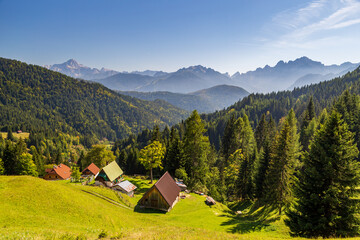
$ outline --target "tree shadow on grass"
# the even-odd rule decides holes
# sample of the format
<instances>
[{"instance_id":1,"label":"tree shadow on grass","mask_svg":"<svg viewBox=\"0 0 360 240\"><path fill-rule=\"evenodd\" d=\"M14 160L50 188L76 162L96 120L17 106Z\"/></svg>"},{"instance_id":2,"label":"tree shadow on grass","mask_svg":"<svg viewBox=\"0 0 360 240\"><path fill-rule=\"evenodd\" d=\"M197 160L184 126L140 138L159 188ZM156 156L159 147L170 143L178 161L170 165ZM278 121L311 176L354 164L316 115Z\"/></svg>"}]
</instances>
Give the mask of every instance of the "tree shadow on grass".
<instances>
[{"instance_id":1,"label":"tree shadow on grass","mask_svg":"<svg viewBox=\"0 0 360 240\"><path fill-rule=\"evenodd\" d=\"M223 226L231 226L228 231L234 233L247 233L261 230L267 228L271 231L270 224L280 219L280 216L276 212L276 207L269 205L262 205L258 203L251 203L250 201L246 201L233 206L234 211L227 211L223 216L231 219L220 224ZM241 211L241 214L236 214L236 211Z\"/></svg>"}]
</instances>

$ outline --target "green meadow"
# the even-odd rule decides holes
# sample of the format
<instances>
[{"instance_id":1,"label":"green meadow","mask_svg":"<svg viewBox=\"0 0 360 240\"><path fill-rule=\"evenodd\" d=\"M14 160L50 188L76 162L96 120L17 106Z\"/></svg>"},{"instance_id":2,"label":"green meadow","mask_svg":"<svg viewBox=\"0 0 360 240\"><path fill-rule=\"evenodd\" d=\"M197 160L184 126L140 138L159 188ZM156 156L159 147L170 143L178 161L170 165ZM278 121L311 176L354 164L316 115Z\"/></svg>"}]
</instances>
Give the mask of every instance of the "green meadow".
<instances>
[{"instance_id":1,"label":"green meadow","mask_svg":"<svg viewBox=\"0 0 360 240\"><path fill-rule=\"evenodd\" d=\"M147 180L129 178L138 188L134 199L126 196L119 197L117 193L111 190L104 188L70 183L69 181L47 181L38 178L26 176L0 176L0 239L96 239L100 237L107 239L291 239L283 222L271 209L257 208L250 201L228 207L219 203L213 206L206 206L205 197L194 194L187 194L186 198L179 201L171 212L166 213L155 211L139 209L134 207L145 191L151 186ZM235 214L236 210L241 210L243 214Z\"/></svg>"}]
</instances>

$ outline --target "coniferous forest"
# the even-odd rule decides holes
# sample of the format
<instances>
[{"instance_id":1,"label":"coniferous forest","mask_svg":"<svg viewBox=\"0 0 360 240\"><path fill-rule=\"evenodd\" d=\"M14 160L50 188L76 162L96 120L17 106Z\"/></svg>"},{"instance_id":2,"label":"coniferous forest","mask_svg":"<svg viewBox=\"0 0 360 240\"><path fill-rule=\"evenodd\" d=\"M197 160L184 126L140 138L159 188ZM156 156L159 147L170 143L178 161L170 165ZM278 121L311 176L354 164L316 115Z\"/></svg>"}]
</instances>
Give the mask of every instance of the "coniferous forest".
<instances>
[{"instance_id":1,"label":"coniferous forest","mask_svg":"<svg viewBox=\"0 0 360 240\"><path fill-rule=\"evenodd\" d=\"M310 237L345 237L359 235L358 202L358 189L360 182L359 150L360 144L360 68L339 78L317 84L282 92L266 94L252 94L228 108L211 114L199 115L195 110L191 114L163 102L148 102L117 94L101 85L77 80L44 68L2 58L0 62L0 129L8 135L0 138L0 173L6 175L22 175L43 176L47 164L58 164L77 165L81 170L93 161L101 168L109 161L115 160L127 175L138 174L160 176L167 170L174 177L182 179L189 189L203 192L224 203L252 201L260 205L272 206L281 215L287 216L285 222L293 236ZM150 166L143 163L147 151L155 151L160 150L156 163ZM31 132L28 139L17 139L12 134L17 130ZM100 143L105 139L115 141L110 150ZM107 160L101 161L100 156L106 156Z\"/></svg>"}]
</instances>

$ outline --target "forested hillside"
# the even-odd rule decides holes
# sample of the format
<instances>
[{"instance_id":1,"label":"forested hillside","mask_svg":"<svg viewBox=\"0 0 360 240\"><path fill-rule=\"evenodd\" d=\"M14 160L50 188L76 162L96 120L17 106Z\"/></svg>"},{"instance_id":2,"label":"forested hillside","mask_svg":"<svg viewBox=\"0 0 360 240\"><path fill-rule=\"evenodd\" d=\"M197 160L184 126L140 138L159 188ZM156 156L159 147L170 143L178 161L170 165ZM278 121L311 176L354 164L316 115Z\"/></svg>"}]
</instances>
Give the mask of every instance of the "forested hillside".
<instances>
[{"instance_id":1,"label":"forested hillside","mask_svg":"<svg viewBox=\"0 0 360 240\"><path fill-rule=\"evenodd\" d=\"M26 64L18 61L0 58L0 130L7 131L9 127L13 130L32 131L58 131L75 135L81 135L87 138L97 139L106 138L114 140L156 125L162 126L175 124L185 117L188 113L162 101L151 102L140 100L127 96L121 95L99 84L80 81L56 72L38 66Z\"/></svg>"},{"instance_id":2,"label":"forested hillside","mask_svg":"<svg viewBox=\"0 0 360 240\"><path fill-rule=\"evenodd\" d=\"M207 123L208 133L210 140L216 147L218 149L220 145L220 140L224 131L226 123L233 114L236 118L245 114L247 115L253 128L255 128L259 122L263 114L270 113L276 122L286 115L291 108L293 108L296 116L301 118L302 115L310 98L313 97L316 114L319 114L323 108L327 108L331 106L338 97L347 89L352 93L359 94L360 92L360 68L346 74L342 77L327 81L299 88L296 88L292 91L275 92L267 94L252 94L231 106L225 110L215 112L210 114L202 115L202 117Z\"/></svg>"}]
</instances>

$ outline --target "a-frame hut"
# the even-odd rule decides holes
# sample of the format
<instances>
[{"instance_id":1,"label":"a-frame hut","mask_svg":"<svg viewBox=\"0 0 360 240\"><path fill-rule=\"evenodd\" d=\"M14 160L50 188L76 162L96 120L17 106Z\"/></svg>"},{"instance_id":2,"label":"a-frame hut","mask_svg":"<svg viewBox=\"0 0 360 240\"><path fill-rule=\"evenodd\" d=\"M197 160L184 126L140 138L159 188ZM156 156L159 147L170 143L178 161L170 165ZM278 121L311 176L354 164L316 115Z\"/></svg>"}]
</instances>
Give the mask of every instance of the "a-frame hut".
<instances>
[{"instance_id":1,"label":"a-frame hut","mask_svg":"<svg viewBox=\"0 0 360 240\"><path fill-rule=\"evenodd\" d=\"M122 170L116 162L117 161L113 161L102 169L101 170L95 179L95 184L99 184L101 183L108 187L112 187L115 184L121 179L123 172Z\"/></svg>"},{"instance_id":2,"label":"a-frame hut","mask_svg":"<svg viewBox=\"0 0 360 240\"><path fill-rule=\"evenodd\" d=\"M179 188L174 180L168 172L166 172L143 196L138 203L140 207L151 208L160 210L165 211L170 211L179 200L179 194L181 190Z\"/></svg>"}]
</instances>

